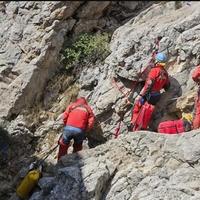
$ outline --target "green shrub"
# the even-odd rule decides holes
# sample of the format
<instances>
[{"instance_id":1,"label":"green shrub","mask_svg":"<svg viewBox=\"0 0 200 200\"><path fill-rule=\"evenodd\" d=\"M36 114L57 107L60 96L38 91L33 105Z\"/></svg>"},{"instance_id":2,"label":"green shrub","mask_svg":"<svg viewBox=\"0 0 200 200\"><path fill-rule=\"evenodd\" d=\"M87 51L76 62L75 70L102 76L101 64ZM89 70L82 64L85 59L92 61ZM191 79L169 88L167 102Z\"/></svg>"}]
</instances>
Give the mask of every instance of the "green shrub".
<instances>
[{"instance_id":1,"label":"green shrub","mask_svg":"<svg viewBox=\"0 0 200 200\"><path fill-rule=\"evenodd\" d=\"M97 61L102 61L108 56L109 52L109 46L108 48L109 40L109 36L107 33L99 34L89 34L85 33L78 36L71 41L68 41L68 43L64 48L63 53L62 51L63 59L63 64L68 68L74 65L79 64L86 64L93 63Z\"/></svg>"}]
</instances>

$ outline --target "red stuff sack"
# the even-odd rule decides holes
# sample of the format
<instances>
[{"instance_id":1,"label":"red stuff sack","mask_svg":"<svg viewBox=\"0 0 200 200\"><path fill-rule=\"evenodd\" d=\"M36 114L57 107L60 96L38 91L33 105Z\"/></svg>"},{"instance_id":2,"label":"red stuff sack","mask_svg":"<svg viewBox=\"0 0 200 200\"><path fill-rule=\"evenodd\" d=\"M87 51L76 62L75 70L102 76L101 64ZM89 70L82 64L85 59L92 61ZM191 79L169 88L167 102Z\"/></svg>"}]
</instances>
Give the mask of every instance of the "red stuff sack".
<instances>
[{"instance_id":1,"label":"red stuff sack","mask_svg":"<svg viewBox=\"0 0 200 200\"><path fill-rule=\"evenodd\" d=\"M158 131L159 133L170 134L176 134L180 133L185 132L184 124L182 119L178 119L180 120L165 121L160 123L158 127Z\"/></svg>"},{"instance_id":2,"label":"red stuff sack","mask_svg":"<svg viewBox=\"0 0 200 200\"><path fill-rule=\"evenodd\" d=\"M145 102L145 104L141 107L139 112L138 113L136 118L135 116L135 124L134 122L133 126L134 124L133 131L143 130L146 130L148 126L152 116L155 106L152 105L147 102Z\"/></svg>"}]
</instances>

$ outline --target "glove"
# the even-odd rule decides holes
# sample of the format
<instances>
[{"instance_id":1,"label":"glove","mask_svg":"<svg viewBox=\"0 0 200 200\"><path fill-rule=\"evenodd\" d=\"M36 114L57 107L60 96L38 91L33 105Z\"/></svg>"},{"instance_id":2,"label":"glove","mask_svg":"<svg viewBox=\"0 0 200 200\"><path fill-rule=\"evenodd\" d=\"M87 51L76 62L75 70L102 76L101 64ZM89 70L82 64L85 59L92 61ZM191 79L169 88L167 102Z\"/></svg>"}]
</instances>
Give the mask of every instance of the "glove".
<instances>
[{"instance_id":1,"label":"glove","mask_svg":"<svg viewBox=\"0 0 200 200\"><path fill-rule=\"evenodd\" d=\"M136 102L139 101L141 105L143 105L145 101L145 100L142 96L138 95L135 100Z\"/></svg>"},{"instance_id":2,"label":"glove","mask_svg":"<svg viewBox=\"0 0 200 200\"><path fill-rule=\"evenodd\" d=\"M135 99L135 102L140 101L141 96L138 95Z\"/></svg>"},{"instance_id":3,"label":"glove","mask_svg":"<svg viewBox=\"0 0 200 200\"><path fill-rule=\"evenodd\" d=\"M139 101L140 101L140 102L142 106L145 102L145 100L142 96Z\"/></svg>"}]
</instances>

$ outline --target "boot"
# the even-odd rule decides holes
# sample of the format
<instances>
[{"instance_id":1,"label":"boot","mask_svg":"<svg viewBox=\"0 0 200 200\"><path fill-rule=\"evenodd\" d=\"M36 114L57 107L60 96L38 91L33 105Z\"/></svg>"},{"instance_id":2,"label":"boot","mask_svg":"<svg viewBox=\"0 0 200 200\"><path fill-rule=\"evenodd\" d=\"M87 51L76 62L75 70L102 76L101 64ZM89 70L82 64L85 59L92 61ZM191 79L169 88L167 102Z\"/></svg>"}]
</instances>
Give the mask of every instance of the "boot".
<instances>
[{"instance_id":1,"label":"boot","mask_svg":"<svg viewBox=\"0 0 200 200\"><path fill-rule=\"evenodd\" d=\"M73 153L75 153L82 150L82 144L83 143L79 144L74 143L73 146Z\"/></svg>"},{"instance_id":2,"label":"boot","mask_svg":"<svg viewBox=\"0 0 200 200\"><path fill-rule=\"evenodd\" d=\"M63 138L61 138L58 143L59 143L59 148L58 157L58 161L62 156L67 155L68 152L67 152L70 145L70 142L69 144L65 144L62 139Z\"/></svg>"}]
</instances>

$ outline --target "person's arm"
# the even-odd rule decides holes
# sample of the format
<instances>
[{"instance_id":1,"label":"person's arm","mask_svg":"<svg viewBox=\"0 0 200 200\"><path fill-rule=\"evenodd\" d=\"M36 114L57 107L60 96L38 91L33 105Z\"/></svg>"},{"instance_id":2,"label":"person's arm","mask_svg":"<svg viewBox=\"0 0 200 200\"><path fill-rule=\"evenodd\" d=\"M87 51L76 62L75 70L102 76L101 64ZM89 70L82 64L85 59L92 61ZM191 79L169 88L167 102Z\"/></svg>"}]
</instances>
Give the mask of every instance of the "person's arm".
<instances>
[{"instance_id":1,"label":"person's arm","mask_svg":"<svg viewBox=\"0 0 200 200\"><path fill-rule=\"evenodd\" d=\"M157 72L153 67L149 73L147 79L143 88L139 94L139 96L143 97L150 92L151 92L153 86L157 76L158 76L157 73Z\"/></svg>"},{"instance_id":2,"label":"person's arm","mask_svg":"<svg viewBox=\"0 0 200 200\"><path fill-rule=\"evenodd\" d=\"M62 118L63 116L63 123L66 124L69 114L71 107L71 105L69 105L64 112Z\"/></svg>"},{"instance_id":3,"label":"person's arm","mask_svg":"<svg viewBox=\"0 0 200 200\"><path fill-rule=\"evenodd\" d=\"M193 81L194 81L199 84L200 82L200 64L199 67L198 65L192 73L192 77Z\"/></svg>"},{"instance_id":4,"label":"person's arm","mask_svg":"<svg viewBox=\"0 0 200 200\"><path fill-rule=\"evenodd\" d=\"M87 111L88 109L88 118L87 131L91 130L92 129L94 125L95 117L93 112L91 108L88 106Z\"/></svg>"},{"instance_id":5,"label":"person's arm","mask_svg":"<svg viewBox=\"0 0 200 200\"><path fill-rule=\"evenodd\" d=\"M195 100L194 108L193 113L193 124L192 122L193 129L198 129L200 126L200 113L199 112L200 108L198 108L199 104L199 91L198 94Z\"/></svg>"},{"instance_id":6,"label":"person's arm","mask_svg":"<svg viewBox=\"0 0 200 200\"><path fill-rule=\"evenodd\" d=\"M153 85L155 81L156 80L151 79L147 79L147 80L144 87L143 88L139 94L139 96L144 97L146 95L151 92Z\"/></svg>"}]
</instances>

